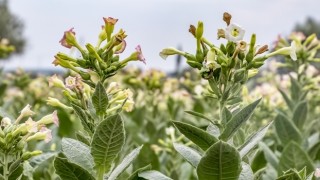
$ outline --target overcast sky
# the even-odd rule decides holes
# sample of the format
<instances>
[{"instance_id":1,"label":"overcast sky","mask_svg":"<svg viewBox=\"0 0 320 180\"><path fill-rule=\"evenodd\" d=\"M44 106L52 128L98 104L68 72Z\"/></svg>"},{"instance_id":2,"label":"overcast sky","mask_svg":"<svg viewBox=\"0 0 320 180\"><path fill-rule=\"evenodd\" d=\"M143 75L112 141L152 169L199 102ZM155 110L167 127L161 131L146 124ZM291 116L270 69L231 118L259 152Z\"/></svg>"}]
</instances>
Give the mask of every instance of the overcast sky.
<instances>
[{"instance_id":1,"label":"overcast sky","mask_svg":"<svg viewBox=\"0 0 320 180\"><path fill-rule=\"evenodd\" d=\"M181 44L185 51L195 52L195 42L192 36L188 32L189 24L197 24L197 20L203 20L205 27L205 36L216 44L221 43L216 38L216 29L225 27L222 17L223 12L227 11L233 15L233 21L243 27L246 31L245 39L249 39L252 32L257 34L258 43L263 44L271 44L279 33L288 35L297 22L302 22L309 16L313 17L320 22L320 15L319 10L320 4L320 0L10 0L10 10L25 22L25 29L24 34L27 39L27 46L24 55L15 57L9 62L2 64L7 69L18 67L23 67L28 69L41 68L51 68L55 67L51 63L55 54L59 51L69 53L70 51L64 48L58 43L62 36L64 31L72 27L75 28L77 38L83 43L88 42L95 44L100 27L104 24L102 17L106 17L111 16L119 19L116 29L123 28L128 33L126 53L123 54L122 58L134 51L135 46L140 44L147 62L146 66L138 62L130 63L133 65L141 67L145 69L152 68L157 68L168 71L174 69L174 58L169 58L165 61L158 56L160 50L165 47Z\"/></svg>"}]
</instances>

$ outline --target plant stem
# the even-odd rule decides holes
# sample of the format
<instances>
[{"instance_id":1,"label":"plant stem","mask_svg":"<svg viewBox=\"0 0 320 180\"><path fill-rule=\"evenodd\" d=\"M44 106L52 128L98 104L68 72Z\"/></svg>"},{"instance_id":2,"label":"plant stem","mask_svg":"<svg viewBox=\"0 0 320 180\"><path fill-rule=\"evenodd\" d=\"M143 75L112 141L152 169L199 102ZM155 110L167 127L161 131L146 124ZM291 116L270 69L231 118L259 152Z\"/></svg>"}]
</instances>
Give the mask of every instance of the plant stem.
<instances>
[{"instance_id":1,"label":"plant stem","mask_svg":"<svg viewBox=\"0 0 320 180\"><path fill-rule=\"evenodd\" d=\"M103 180L104 174L104 169L105 169L103 165L101 168L100 166L97 170L97 179L99 180Z\"/></svg>"},{"instance_id":2,"label":"plant stem","mask_svg":"<svg viewBox=\"0 0 320 180\"><path fill-rule=\"evenodd\" d=\"M7 154L4 154L3 163L3 174L4 180L8 180L8 158Z\"/></svg>"}]
</instances>

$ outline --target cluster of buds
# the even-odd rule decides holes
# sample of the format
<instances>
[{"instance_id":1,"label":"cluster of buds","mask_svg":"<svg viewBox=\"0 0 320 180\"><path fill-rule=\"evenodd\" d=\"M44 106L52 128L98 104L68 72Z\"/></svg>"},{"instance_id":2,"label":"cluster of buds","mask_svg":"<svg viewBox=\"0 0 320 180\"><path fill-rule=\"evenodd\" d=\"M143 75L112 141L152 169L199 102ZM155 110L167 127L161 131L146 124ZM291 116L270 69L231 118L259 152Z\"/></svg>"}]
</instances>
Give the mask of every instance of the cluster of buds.
<instances>
[{"instance_id":1,"label":"cluster of buds","mask_svg":"<svg viewBox=\"0 0 320 180\"><path fill-rule=\"evenodd\" d=\"M320 42L317 37L315 33L307 37L302 33L300 32L293 32L289 37L287 40L279 35L274 47L275 51L271 53L271 55L276 54L282 54L287 55L289 54L291 59L295 61L298 60L297 63L301 62L302 63L310 62L314 61L315 62L319 62L320 58L318 56L317 58L317 53L320 48ZM290 43L291 47L287 47ZM296 53L293 52L296 51Z\"/></svg>"},{"instance_id":2,"label":"cluster of buds","mask_svg":"<svg viewBox=\"0 0 320 180\"><path fill-rule=\"evenodd\" d=\"M237 98L233 95L239 94L240 89L240 85L245 83L251 77L252 77L258 73L258 69L264 64L265 60L272 56L280 54L290 55L295 56L295 48L294 44L290 47L284 47L273 53L267 54L268 49L268 45L258 46L256 44L256 35L253 33L249 42L243 40L245 32L239 25L231 22L232 16L228 13L223 13L223 19L228 26L224 29L218 29L218 39L223 38L227 40L227 43L216 46L206 39L203 35L204 27L203 23L199 21L197 27L191 24L189 31L196 39L196 53L194 54L178 50L174 48L165 48L160 52L160 56L165 59L168 55L179 55L184 56L187 60L187 62L190 66L199 70L202 78L209 80L213 96L224 102L230 99Z\"/></svg>"},{"instance_id":3,"label":"cluster of buds","mask_svg":"<svg viewBox=\"0 0 320 180\"><path fill-rule=\"evenodd\" d=\"M71 48L74 47L79 50L82 56L81 58L74 58L62 53L55 54L55 59L53 62L54 65L58 65L71 70L79 74L82 78L82 79L88 83L90 83L91 79L91 74L88 72L94 72L102 83L104 80L116 74L117 71L125 67L128 62L137 60L141 61L145 64L145 59L142 53L140 45L136 47L134 52L128 57L121 60L119 54L125 50L127 44L125 39L127 36L124 30L120 29L117 33L113 33L114 31L114 27L118 20L110 17L106 18L103 18L105 23L98 37L98 42L96 46L88 43L83 47L77 42L74 30L74 28L72 28L67 31L65 31L63 37L60 41L61 45L67 48Z\"/></svg>"},{"instance_id":4,"label":"cluster of buds","mask_svg":"<svg viewBox=\"0 0 320 180\"><path fill-rule=\"evenodd\" d=\"M7 58L14 50L15 52L15 47L9 44L9 40L4 38L2 39L0 39L0 59L5 58Z\"/></svg>"},{"instance_id":5,"label":"cluster of buds","mask_svg":"<svg viewBox=\"0 0 320 180\"><path fill-rule=\"evenodd\" d=\"M134 106L133 95L132 91L130 89L126 89L124 90L120 89L120 85L116 82L111 82L108 87L107 90L107 94L109 94L109 100L110 98L109 105L110 106L107 110L107 114L113 114L113 112L116 112L120 110L118 109L121 109L127 112L131 112L132 111Z\"/></svg>"},{"instance_id":6,"label":"cluster of buds","mask_svg":"<svg viewBox=\"0 0 320 180\"><path fill-rule=\"evenodd\" d=\"M30 109L30 105L25 106L18 117L14 121L8 117L4 117L1 119L0 136L0 150L2 154L12 156L23 161L42 153L42 152L37 150L32 152L26 151L27 146L28 142L35 141L43 141L46 143L50 142L52 138L51 130L46 127L47 125L54 124L58 126L59 124L58 116L56 111L43 117L39 120L35 121L31 118L35 113Z\"/></svg>"}]
</instances>

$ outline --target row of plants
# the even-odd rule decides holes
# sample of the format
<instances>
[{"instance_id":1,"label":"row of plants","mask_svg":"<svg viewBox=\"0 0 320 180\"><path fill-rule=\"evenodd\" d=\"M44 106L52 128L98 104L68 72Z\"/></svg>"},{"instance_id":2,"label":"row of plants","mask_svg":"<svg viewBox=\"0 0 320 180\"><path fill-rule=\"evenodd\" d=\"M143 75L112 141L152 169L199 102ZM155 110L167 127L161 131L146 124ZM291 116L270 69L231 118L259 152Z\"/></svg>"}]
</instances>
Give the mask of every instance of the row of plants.
<instances>
[{"instance_id":1,"label":"row of plants","mask_svg":"<svg viewBox=\"0 0 320 180\"><path fill-rule=\"evenodd\" d=\"M185 52L171 47L163 49L159 55L164 59L172 55L183 56L191 68L180 77L169 77L163 72L156 70L143 71L133 68L124 68L132 61L146 62L139 44L127 58L121 54L126 50L126 32L122 29L116 31L115 26L118 20L110 17L104 19L105 23L95 45L88 43L83 46L78 43L74 27L65 32L60 42L63 47L78 49L80 56L76 57L59 52L52 63L69 71L66 75L34 78L20 70L10 74L1 73L0 91L1 103L0 113L1 119L0 138L1 160L0 179L130 179L177 179L181 180L190 179L208 180L221 179L247 180L252 179L314 179L320 176L319 168L320 149L319 120L317 114L319 110L319 82L317 64L319 60L316 55L320 46L315 34L305 38L301 33L294 33L288 38L279 38L271 51L267 45L259 46L256 42L256 35L252 34L248 41L244 40L245 30L233 22L230 14L224 12L223 17L226 27L218 30L217 36L223 43L217 46L205 37L203 22L199 21L197 25L190 25L189 32L195 40L195 53ZM268 70L260 69L265 63L269 66ZM277 64L267 59L278 58Z\"/></svg>"}]
</instances>

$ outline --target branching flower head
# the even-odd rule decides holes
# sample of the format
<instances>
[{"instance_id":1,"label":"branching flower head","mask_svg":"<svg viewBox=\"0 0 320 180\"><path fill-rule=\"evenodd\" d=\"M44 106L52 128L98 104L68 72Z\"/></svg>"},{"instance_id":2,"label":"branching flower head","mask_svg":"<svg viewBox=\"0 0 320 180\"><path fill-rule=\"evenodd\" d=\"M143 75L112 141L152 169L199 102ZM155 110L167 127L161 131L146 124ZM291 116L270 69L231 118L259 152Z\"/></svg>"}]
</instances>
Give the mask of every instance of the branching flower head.
<instances>
[{"instance_id":1,"label":"branching flower head","mask_svg":"<svg viewBox=\"0 0 320 180\"><path fill-rule=\"evenodd\" d=\"M243 39L245 32L246 31L239 26L239 25L232 23L225 29L225 37L228 41L237 42Z\"/></svg>"}]
</instances>

